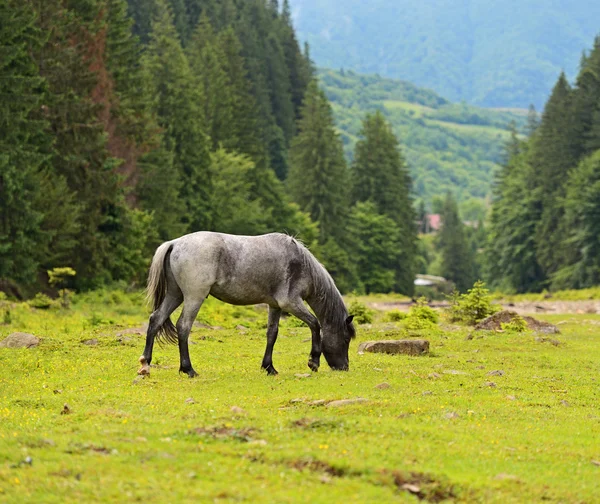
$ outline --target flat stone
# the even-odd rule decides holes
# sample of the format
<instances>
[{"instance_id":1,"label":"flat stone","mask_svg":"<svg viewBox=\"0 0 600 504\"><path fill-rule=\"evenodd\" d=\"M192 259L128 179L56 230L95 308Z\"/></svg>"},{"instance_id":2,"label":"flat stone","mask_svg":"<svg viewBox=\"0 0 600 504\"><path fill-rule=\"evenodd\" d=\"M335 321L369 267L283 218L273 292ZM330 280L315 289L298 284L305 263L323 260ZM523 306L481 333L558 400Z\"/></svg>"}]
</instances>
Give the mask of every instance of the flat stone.
<instances>
[{"instance_id":1,"label":"flat stone","mask_svg":"<svg viewBox=\"0 0 600 504\"><path fill-rule=\"evenodd\" d=\"M82 344L90 346L97 346L98 344L98 339L94 339L96 338L92 339L88 339L81 342Z\"/></svg>"},{"instance_id":2,"label":"flat stone","mask_svg":"<svg viewBox=\"0 0 600 504\"><path fill-rule=\"evenodd\" d=\"M360 403L368 402L368 399L364 398L356 398L352 399L348 399L338 400L332 401L326 404L326 407L338 407L355 404Z\"/></svg>"},{"instance_id":3,"label":"flat stone","mask_svg":"<svg viewBox=\"0 0 600 504\"><path fill-rule=\"evenodd\" d=\"M429 341L421 339L412 339L410 340L390 340L372 341L364 342L359 345L358 351L359 355L365 353L363 352L394 354L417 355L422 355L429 352Z\"/></svg>"},{"instance_id":4,"label":"flat stone","mask_svg":"<svg viewBox=\"0 0 600 504\"><path fill-rule=\"evenodd\" d=\"M16 332L11 334L2 341L0 343L0 348L29 348L39 346L40 340L32 334L20 332Z\"/></svg>"},{"instance_id":5,"label":"flat stone","mask_svg":"<svg viewBox=\"0 0 600 504\"><path fill-rule=\"evenodd\" d=\"M377 389L389 389L391 387L389 383L385 382L380 384L379 384L374 387Z\"/></svg>"}]
</instances>

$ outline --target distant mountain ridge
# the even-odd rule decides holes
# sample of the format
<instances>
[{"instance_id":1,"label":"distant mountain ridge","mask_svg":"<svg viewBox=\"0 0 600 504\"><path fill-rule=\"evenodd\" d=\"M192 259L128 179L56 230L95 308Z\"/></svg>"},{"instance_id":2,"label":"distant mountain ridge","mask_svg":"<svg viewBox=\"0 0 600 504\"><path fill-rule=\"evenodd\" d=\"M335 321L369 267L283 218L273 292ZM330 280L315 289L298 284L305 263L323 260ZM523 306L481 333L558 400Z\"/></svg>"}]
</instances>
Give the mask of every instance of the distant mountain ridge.
<instances>
[{"instance_id":1,"label":"distant mountain ridge","mask_svg":"<svg viewBox=\"0 0 600 504\"><path fill-rule=\"evenodd\" d=\"M455 0L369 0L289 0L299 37L309 42L312 56L318 66L332 68L348 68L357 71L406 80L431 89L453 101L463 101L481 106L526 108L532 103L541 110L561 70L565 70L568 77L573 78L577 71L577 62L583 50L590 47L594 37L600 30L600 3L587 0Z\"/></svg>"},{"instance_id":2,"label":"distant mountain ridge","mask_svg":"<svg viewBox=\"0 0 600 504\"><path fill-rule=\"evenodd\" d=\"M462 204L471 200L482 201L490 197L494 172L504 156L504 148L510 137L511 122L522 132L527 119L521 112L499 111L471 106L464 103L454 104L441 97L434 92L404 81L389 79L374 75L364 75L349 71L339 71L320 69L318 73L320 84L332 105L334 115L344 146L346 157L351 160L356 142L359 138L363 119L367 113L380 109L391 124L410 167L415 195L430 203L435 196L442 196L449 190Z\"/></svg>"}]
</instances>

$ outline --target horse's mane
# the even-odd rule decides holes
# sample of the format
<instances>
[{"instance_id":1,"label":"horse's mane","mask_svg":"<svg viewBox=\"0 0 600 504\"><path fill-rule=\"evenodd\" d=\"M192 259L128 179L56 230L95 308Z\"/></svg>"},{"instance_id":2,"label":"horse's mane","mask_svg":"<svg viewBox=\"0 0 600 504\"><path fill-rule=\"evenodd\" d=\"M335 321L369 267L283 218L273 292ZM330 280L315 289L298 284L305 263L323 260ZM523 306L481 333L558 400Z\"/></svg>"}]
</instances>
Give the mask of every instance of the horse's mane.
<instances>
[{"instance_id":1,"label":"horse's mane","mask_svg":"<svg viewBox=\"0 0 600 504\"><path fill-rule=\"evenodd\" d=\"M326 269L315 257L301 241L294 237L282 234L287 240L291 240L296 246L302 259L303 265L303 269L307 271L312 281L313 290L312 295L318 303L323 311L320 315L327 323L340 328L346 324L348 313L342 297L335 284L333 279Z\"/></svg>"}]
</instances>

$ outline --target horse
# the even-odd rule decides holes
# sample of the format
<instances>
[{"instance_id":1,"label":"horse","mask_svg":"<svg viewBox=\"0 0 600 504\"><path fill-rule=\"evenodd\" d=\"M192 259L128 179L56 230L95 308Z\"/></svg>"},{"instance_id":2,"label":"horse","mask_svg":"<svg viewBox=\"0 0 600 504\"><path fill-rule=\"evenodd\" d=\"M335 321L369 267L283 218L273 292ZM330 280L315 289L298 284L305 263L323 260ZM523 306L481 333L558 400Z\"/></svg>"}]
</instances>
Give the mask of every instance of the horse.
<instances>
[{"instance_id":1,"label":"horse","mask_svg":"<svg viewBox=\"0 0 600 504\"><path fill-rule=\"evenodd\" d=\"M348 350L350 342L355 336L355 329L342 298L332 278L325 268L301 242L286 234L274 233L256 236L244 236L202 231L189 234L162 244L156 250L150 267L147 288L148 300L152 302L153 311L149 318L145 348L139 360L141 367L137 374L144 375L149 374L154 340L178 344L180 356L180 373L185 373L191 378L198 376L191 363L188 346L188 337L194 321L205 299L210 295L224 302L235 305L251 305L264 303L268 305L267 343L261 367L270 375L278 374L273 364L272 355L278 332L280 317L283 311L296 316L310 328L312 337L308 366L314 373L319 370L321 353L332 370L349 370ZM175 326L170 319L170 314L183 303L183 310ZM315 315L304 305L305 300Z\"/></svg>"}]
</instances>

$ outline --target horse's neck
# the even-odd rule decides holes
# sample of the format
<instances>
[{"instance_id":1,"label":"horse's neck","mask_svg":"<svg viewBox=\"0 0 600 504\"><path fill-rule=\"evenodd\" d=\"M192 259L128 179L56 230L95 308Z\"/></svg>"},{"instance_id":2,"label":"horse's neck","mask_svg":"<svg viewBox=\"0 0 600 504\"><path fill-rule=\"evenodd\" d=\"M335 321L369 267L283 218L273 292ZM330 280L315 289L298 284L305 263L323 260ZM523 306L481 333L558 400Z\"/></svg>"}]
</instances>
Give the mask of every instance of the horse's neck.
<instances>
[{"instance_id":1,"label":"horse's neck","mask_svg":"<svg viewBox=\"0 0 600 504\"><path fill-rule=\"evenodd\" d=\"M334 324L334 318L338 310L343 309L343 301L337 289L332 289L326 293L322 291L313 292L307 297L306 301L312 309L321 325L321 326Z\"/></svg>"}]
</instances>

